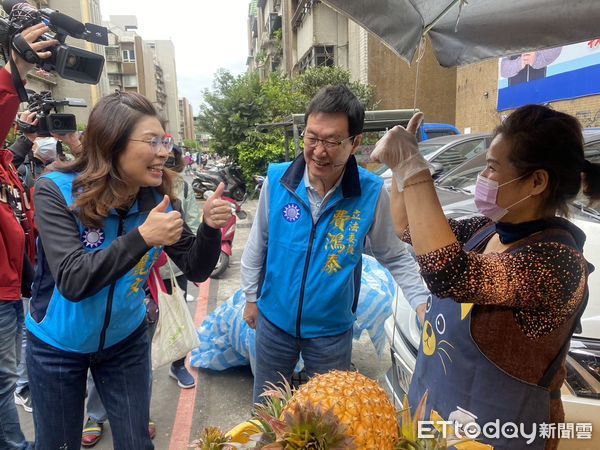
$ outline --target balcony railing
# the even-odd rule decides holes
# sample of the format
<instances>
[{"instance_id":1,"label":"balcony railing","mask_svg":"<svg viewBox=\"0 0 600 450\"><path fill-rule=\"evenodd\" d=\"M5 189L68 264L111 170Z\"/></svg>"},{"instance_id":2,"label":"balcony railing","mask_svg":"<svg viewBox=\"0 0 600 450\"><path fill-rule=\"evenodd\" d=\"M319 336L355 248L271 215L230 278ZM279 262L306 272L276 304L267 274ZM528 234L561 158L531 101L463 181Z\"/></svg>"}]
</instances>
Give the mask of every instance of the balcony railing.
<instances>
[{"instance_id":1,"label":"balcony railing","mask_svg":"<svg viewBox=\"0 0 600 450\"><path fill-rule=\"evenodd\" d=\"M292 17L292 28L295 30L301 25L305 17L310 11L314 5L320 3L319 0L300 0L297 8Z\"/></svg>"}]
</instances>

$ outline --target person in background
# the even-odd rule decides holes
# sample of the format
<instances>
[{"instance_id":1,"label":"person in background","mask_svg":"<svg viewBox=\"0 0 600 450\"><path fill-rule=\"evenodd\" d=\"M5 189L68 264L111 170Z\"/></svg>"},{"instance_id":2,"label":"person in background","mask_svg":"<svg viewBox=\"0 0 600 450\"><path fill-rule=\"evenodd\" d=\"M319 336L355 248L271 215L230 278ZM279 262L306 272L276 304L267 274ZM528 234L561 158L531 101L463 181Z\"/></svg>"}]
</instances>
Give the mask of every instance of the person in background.
<instances>
[{"instance_id":1,"label":"person in background","mask_svg":"<svg viewBox=\"0 0 600 450\"><path fill-rule=\"evenodd\" d=\"M0 234L0 314L0 449L5 450L31 450L31 445L24 436L20 426L14 395L17 378L17 367L21 358L22 334L24 315L23 299L30 296L33 267L35 260L35 239L32 204L28 189L23 186L13 163L13 153L4 148L4 141L18 111L20 99L14 82L23 81L33 65L28 63L11 49L11 56L14 63L10 63L0 69ZM56 40L37 40L45 33L49 32L49 28L41 23L23 30L20 34L23 40L40 59L47 59L52 55L48 49L58 44Z\"/></svg>"},{"instance_id":2,"label":"person in background","mask_svg":"<svg viewBox=\"0 0 600 450\"><path fill-rule=\"evenodd\" d=\"M166 163L166 167L174 171L177 175L174 180L174 190L177 197L181 202L181 209L183 217L190 229L195 230L201 225L201 216L199 207L193 189L181 174L184 169L184 164L182 156L182 151L179 147L174 146ZM169 376L177 381L179 387L186 389L192 388L196 385L194 379L185 366L185 357L172 363L169 372ZM176 281L179 287L183 292L184 298L188 301L194 300L188 293L187 285L188 281L184 273L176 265L172 268L175 270ZM160 274L163 279L168 293L172 293L172 289L169 266L166 264L160 267Z\"/></svg>"},{"instance_id":3,"label":"person in background","mask_svg":"<svg viewBox=\"0 0 600 450\"><path fill-rule=\"evenodd\" d=\"M587 278L593 267L584 260L583 247L586 237L582 230L566 219L569 202L581 192L592 202L600 201L600 166L585 159L581 126L575 117L543 106L527 105L516 110L498 127L487 153L487 165L477 178L474 201L481 215L462 220L447 219L440 205L428 164L419 152L415 134L423 113L414 116L407 130L398 126L389 131L376 146L371 158L388 165L393 170L392 209L396 232L414 247L422 274L433 295L427 304L422 339L409 392L410 407L414 410L427 391L426 418L433 409L445 420L456 420L465 425L474 422L480 427L493 422L520 424L528 431L537 424L560 424L564 419L560 390L565 378L565 362L571 337L585 308L588 291ZM559 439L546 439L539 433L530 444L522 435L510 439L504 433L496 438L478 436L480 440L498 449L519 448L556 449Z\"/></svg>"},{"instance_id":4,"label":"person in background","mask_svg":"<svg viewBox=\"0 0 600 450\"><path fill-rule=\"evenodd\" d=\"M47 169L49 165L59 158L61 146L59 139L63 139L67 141L71 148L80 148L81 144L78 138L78 133L70 133L66 135L53 134L47 137L40 137L34 132L25 132L8 148L13 154L13 164L18 168L18 172L24 186L31 191L35 182ZM25 359L23 356L17 368L18 376L15 392L15 404L23 407L26 412L32 412L32 406L30 393L28 385L28 379ZM25 111L20 114L20 122L34 126L38 124L35 112ZM21 354L25 356L27 340L24 323ZM23 299L25 316L28 312L29 308L29 299Z\"/></svg>"},{"instance_id":5,"label":"person in background","mask_svg":"<svg viewBox=\"0 0 600 450\"><path fill-rule=\"evenodd\" d=\"M562 47L556 47L548 49L530 52L526 52L521 54L502 58L501 63L501 76L508 79L509 86L515 85L531 81L546 78L547 66L555 61L561 55Z\"/></svg>"},{"instance_id":6,"label":"person in background","mask_svg":"<svg viewBox=\"0 0 600 450\"><path fill-rule=\"evenodd\" d=\"M413 308L423 310L429 294L420 277L415 260L407 250L407 246L395 236L391 221L388 195L381 178L359 167L354 156L360 144L364 122L364 106L346 86L326 86L314 96L305 114L306 128L303 136L304 152L291 163L271 164L260 195L256 216L241 262L242 287L246 301L243 317L250 327L256 328L256 358L253 399L257 404L267 383L279 383L283 375L289 382L300 354L304 361L307 377L334 369L349 370L351 366L352 332L360 286L363 251L370 251L392 274Z\"/></svg>"},{"instance_id":7,"label":"person in background","mask_svg":"<svg viewBox=\"0 0 600 450\"><path fill-rule=\"evenodd\" d=\"M172 188L172 175L163 168L172 146L172 139L167 137L157 111L149 100L137 93L116 92L101 99L90 113L82 155L73 162L56 164L53 171L42 176L35 185L36 225L39 233L38 260L29 313L26 319L28 334L27 364L36 432L36 450L80 449L87 371L91 370L98 392L107 411L116 449L153 449L153 444L148 432L150 392L148 382L150 375L150 343L147 330L144 286L150 269L163 250L192 281L203 281L210 275L218 259L220 248L220 229L231 216L230 208L216 194L205 202L202 226L194 234L177 211Z\"/></svg>"}]
</instances>

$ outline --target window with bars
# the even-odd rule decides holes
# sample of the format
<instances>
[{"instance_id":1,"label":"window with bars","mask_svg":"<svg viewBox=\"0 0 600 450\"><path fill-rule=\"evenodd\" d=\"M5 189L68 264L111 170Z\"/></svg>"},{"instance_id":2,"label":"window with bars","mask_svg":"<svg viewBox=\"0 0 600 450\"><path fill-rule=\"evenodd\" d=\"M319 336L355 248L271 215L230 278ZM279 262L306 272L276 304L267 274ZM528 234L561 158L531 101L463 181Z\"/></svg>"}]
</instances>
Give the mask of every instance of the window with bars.
<instances>
[{"instance_id":1,"label":"window with bars","mask_svg":"<svg viewBox=\"0 0 600 450\"><path fill-rule=\"evenodd\" d=\"M300 73L304 72L309 67L313 66L317 67L322 66L335 66L335 47L332 45L317 45L308 50L298 63L298 68Z\"/></svg>"}]
</instances>

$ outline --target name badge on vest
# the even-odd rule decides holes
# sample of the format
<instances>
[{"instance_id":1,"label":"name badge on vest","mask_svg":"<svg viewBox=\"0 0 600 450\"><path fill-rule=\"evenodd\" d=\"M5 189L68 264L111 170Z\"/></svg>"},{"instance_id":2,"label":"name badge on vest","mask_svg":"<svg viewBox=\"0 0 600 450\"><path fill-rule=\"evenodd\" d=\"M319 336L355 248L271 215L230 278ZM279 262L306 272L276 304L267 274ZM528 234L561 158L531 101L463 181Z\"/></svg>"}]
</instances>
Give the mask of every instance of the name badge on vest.
<instances>
[{"instance_id":1,"label":"name badge on vest","mask_svg":"<svg viewBox=\"0 0 600 450\"><path fill-rule=\"evenodd\" d=\"M301 216L301 211L299 206L295 203L289 203L283 207L283 216L287 222L296 222Z\"/></svg>"},{"instance_id":2,"label":"name badge on vest","mask_svg":"<svg viewBox=\"0 0 600 450\"><path fill-rule=\"evenodd\" d=\"M83 244L84 244L86 248L94 249L102 245L105 239L104 231L102 229L94 228L85 228L81 235L81 240Z\"/></svg>"}]
</instances>

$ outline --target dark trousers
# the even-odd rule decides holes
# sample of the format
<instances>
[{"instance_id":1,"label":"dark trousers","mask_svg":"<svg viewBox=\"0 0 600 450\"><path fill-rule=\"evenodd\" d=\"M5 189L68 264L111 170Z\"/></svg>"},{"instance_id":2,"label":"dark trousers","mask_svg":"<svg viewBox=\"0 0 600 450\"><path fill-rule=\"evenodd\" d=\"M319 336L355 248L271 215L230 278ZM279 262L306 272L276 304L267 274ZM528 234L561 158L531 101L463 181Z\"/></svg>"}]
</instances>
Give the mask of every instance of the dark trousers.
<instances>
[{"instance_id":1,"label":"dark trousers","mask_svg":"<svg viewBox=\"0 0 600 450\"><path fill-rule=\"evenodd\" d=\"M115 450L148 450L154 448L148 432L150 398L148 384L139 380L148 380L150 372L149 339L145 322L124 341L92 354L71 353L49 346L28 332L27 364L29 375L29 382L33 403L33 411L36 434L36 450L80 450L81 428L83 422L87 372L91 371L102 402L106 407L112 431Z\"/></svg>"}]
</instances>

